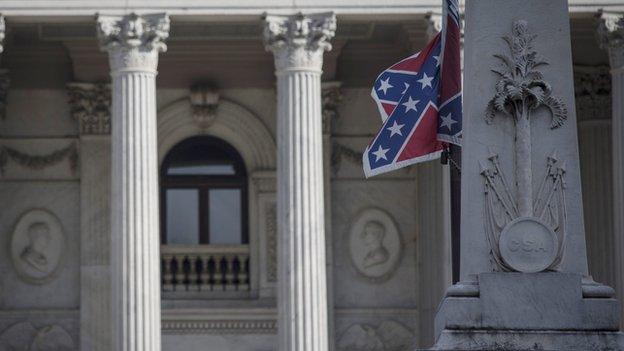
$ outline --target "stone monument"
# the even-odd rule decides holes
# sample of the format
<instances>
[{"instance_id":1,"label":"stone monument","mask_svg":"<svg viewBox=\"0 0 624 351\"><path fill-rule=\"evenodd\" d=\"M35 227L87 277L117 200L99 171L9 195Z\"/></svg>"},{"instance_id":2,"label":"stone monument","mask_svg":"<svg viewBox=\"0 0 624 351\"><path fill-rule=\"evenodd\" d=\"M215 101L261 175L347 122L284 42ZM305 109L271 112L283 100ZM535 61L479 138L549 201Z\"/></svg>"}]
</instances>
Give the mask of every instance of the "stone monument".
<instances>
[{"instance_id":1,"label":"stone monument","mask_svg":"<svg viewBox=\"0 0 624 351\"><path fill-rule=\"evenodd\" d=\"M568 10L566 0L468 0L466 4L464 102L464 133L462 166L461 243L461 281L447 290L435 319L436 343L433 349L492 350L624 350L624 337L619 331L619 305L612 288L594 282L588 273L579 169Z\"/></svg>"}]
</instances>

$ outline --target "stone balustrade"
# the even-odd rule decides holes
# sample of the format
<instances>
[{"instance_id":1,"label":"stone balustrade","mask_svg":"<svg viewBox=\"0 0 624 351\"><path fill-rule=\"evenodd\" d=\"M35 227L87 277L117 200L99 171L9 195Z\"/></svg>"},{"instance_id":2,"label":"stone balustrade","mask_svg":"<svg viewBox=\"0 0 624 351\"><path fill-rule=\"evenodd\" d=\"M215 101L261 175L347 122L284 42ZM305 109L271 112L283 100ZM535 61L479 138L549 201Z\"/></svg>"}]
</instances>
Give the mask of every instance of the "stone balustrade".
<instances>
[{"instance_id":1,"label":"stone balustrade","mask_svg":"<svg viewBox=\"0 0 624 351\"><path fill-rule=\"evenodd\" d=\"M194 291L209 292L248 291L250 286L249 263L249 245L161 245L162 292L175 292Z\"/></svg>"}]
</instances>

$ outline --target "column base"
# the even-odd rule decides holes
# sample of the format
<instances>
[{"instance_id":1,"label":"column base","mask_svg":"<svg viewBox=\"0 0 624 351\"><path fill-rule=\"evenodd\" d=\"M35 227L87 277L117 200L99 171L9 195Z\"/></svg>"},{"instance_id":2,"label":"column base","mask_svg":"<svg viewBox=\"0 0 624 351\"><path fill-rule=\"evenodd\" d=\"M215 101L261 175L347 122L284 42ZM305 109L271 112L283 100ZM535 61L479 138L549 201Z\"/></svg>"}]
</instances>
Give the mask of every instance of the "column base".
<instances>
[{"instance_id":1,"label":"column base","mask_svg":"<svg viewBox=\"0 0 624 351\"><path fill-rule=\"evenodd\" d=\"M477 330L444 330L439 336L435 346L430 350L512 350L516 351L533 350L597 351L601 350L611 351L624 349L624 334L620 332L576 331L561 331L549 330L541 331Z\"/></svg>"},{"instance_id":2,"label":"column base","mask_svg":"<svg viewBox=\"0 0 624 351\"><path fill-rule=\"evenodd\" d=\"M552 272L531 274L515 273L481 273L471 282L457 284L449 288L446 296L440 305L435 321L436 343L432 350L624 350L624 335L619 330L619 302L613 298L613 289L582 278L581 274Z\"/></svg>"}]
</instances>

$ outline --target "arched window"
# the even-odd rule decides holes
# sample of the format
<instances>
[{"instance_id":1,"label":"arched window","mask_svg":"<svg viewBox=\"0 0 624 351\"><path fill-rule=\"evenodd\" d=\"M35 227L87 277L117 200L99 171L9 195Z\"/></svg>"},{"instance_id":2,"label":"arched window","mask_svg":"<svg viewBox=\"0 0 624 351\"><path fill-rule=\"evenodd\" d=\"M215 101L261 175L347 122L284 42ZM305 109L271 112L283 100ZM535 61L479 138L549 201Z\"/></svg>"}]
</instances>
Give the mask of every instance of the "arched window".
<instances>
[{"instance_id":1,"label":"arched window","mask_svg":"<svg viewBox=\"0 0 624 351\"><path fill-rule=\"evenodd\" d=\"M215 245L248 243L247 212L247 176L242 158L234 148L223 140L207 136L200 136L187 139L174 146L165 158L161 168L161 228L163 244L178 244L187 245L208 244Z\"/></svg>"}]
</instances>

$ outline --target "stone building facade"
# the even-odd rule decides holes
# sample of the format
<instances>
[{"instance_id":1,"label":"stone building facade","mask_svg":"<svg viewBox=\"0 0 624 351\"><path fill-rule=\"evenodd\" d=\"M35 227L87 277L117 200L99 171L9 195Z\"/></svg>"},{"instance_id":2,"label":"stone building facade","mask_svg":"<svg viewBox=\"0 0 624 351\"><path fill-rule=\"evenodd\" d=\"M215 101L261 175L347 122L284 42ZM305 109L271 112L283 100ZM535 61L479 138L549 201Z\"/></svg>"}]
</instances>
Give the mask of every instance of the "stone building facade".
<instances>
[{"instance_id":1,"label":"stone building facade","mask_svg":"<svg viewBox=\"0 0 624 351\"><path fill-rule=\"evenodd\" d=\"M2 49L0 63L0 237L0 346L10 349L45 350L326 350L405 350L432 345L435 309L452 279L449 168L435 161L364 180L360 154L381 124L369 89L379 71L420 48L440 29L439 0L393 0L382 4L370 0L309 1L298 5L278 0L265 2L153 1L0 1ZM569 1L589 270L594 279L615 287L621 300L624 289L624 183L624 79L624 1Z\"/></svg>"}]
</instances>

